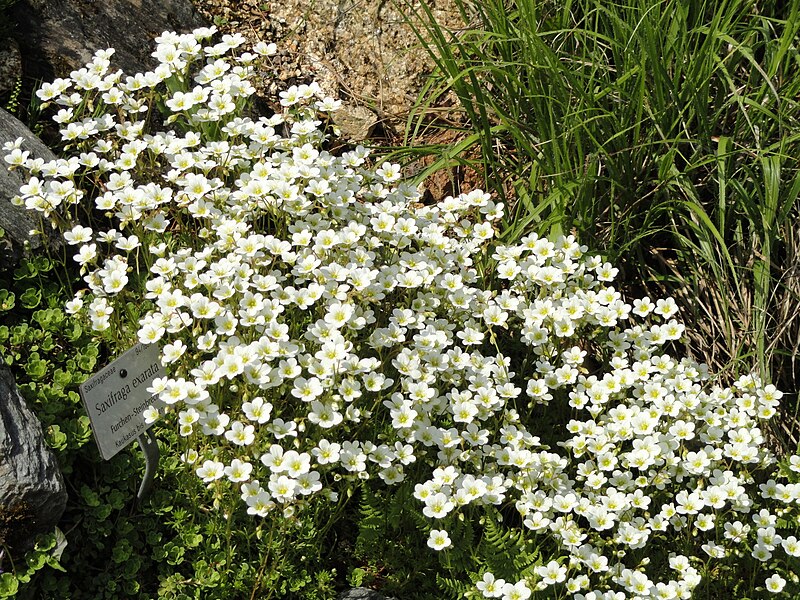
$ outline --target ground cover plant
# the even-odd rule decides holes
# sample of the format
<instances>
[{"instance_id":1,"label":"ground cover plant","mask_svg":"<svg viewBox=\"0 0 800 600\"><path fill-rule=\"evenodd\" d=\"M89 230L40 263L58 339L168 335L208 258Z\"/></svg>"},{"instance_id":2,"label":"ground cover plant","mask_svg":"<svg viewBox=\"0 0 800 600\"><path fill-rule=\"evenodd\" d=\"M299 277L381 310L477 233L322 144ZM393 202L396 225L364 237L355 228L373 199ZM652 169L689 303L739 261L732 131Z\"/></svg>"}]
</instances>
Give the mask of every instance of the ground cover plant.
<instances>
[{"instance_id":1,"label":"ground cover plant","mask_svg":"<svg viewBox=\"0 0 800 600\"><path fill-rule=\"evenodd\" d=\"M191 567L159 582L164 597L209 597L290 595L280 563L296 539L329 532L351 496L359 495L359 549L391 564L410 558L387 540L387 532L423 546L427 582L410 588L441 595L499 598L751 597L797 592L799 457L777 461L764 443L764 425L775 415L782 393L755 375L742 375L728 388L713 381L704 367L679 355L684 329L672 297L625 300L613 284L619 270L569 235L526 234L508 243L497 242L505 206L479 189L426 207L416 187L402 181L399 165L370 159L362 146L333 155L327 148L326 116L338 106L314 85L293 87L281 94L283 112L268 117L246 113L254 75L276 49L263 43L244 53L240 35L212 41L213 29L159 36L155 71L131 76L109 70L111 51L100 51L86 68L42 87L38 97L56 107L66 157L49 163L30 158L20 140L5 143L5 162L32 175L16 199L61 231L81 277L65 310L98 335L114 356L135 343L159 344L169 375L152 384L167 411L148 410L147 420L160 420L173 461L177 489L212 513L208 520L226 525L217 546L206 548L200 519L188 543L207 552L207 575L233 570L235 553L253 553L260 570L208 585ZM351 583L370 579L374 563L348 573ZM278 540L284 545L267 553L258 543ZM120 554L135 557L133 541Z\"/></svg>"}]
</instances>

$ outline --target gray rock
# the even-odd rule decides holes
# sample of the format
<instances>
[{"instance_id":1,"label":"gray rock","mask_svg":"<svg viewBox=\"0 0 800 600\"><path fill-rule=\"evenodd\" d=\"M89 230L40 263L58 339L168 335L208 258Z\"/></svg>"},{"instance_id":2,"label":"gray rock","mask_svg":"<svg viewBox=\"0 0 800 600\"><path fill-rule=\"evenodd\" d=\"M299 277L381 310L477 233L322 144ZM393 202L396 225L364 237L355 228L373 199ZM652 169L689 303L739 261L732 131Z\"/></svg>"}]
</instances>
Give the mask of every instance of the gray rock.
<instances>
[{"instance_id":1,"label":"gray rock","mask_svg":"<svg viewBox=\"0 0 800 600\"><path fill-rule=\"evenodd\" d=\"M19 188L28 180L21 170L9 171L7 165L0 156L0 227L5 230L5 237L0 243L6 246L5 250L10 252L10 256L3 257L0 261L16 262L25 251L42 248L45 238L50 249L56 249L60 243L60 238L50 227L46 227L46 238L40 235L30 235L31 230L39 230L42 225L37 214L12 204L10 199L19 194ZM31 152L31 157L44 159L46 161L55 160L55 155L21 122L0 107L0 144L9 141L13 141L19 137L25 138L21 148Z\"/></svg>"},{"instance_id":2,"label":"gray rock","mask_svg":"<svg viewBox=\"0 0 800 600\"><path fill-rule=\"evenodd\" d=\"M338 600L396 600L392 597L388 598L382 594L374 590L362 587L358 587L346 591L339 595Z\"/></svg>"},{"instance_id":3,"label":"gray rock","mask_svg":"<svg viewBox=\"0 0 800 600\"><path fill-rule=\"evenodd\" d=\"M111 64L131 74L151 69L157 63L151 55L154 49L153 38L165 31L185 32L207 24L194 8L189 0L139 0L135 2L120 0L20 0L10 11L11 18L16 22L15 36L21 47L26 77L32 77L44 80L67 76L73 70L83 67L97 50L113 47L116 51Z\"/></svg>"},{"instance_id":4,"label":"gray rock","mask_svg":"<svg viewBox=\"0 0 800 600\"><path fill-rule=\"evenodd\" d=\"M0 368L0 545L8 546L16 555L31 548L37 534L52 532L64 511L67 499L65 484L54 455L46 445L40 422L26 404L15 384L13 375L7 368Z\"/></svg>"},{"instance_id":5,"label":"gray rock","mask_svg":"<svg viewBox=\"0 0 800 600\"><path fill-rule=\"evenodd\" d=\"M6 35L0 29L0 63L0 94L7 94L13 91L22 73L22 62L19 47L16 40ZM0 12L0 18L4 17Z\"/></svg>"},{"instance_id":6,"label":"gray rock","mask_svg":"<svg viewBox=\"0 0 800 600\"><path fill-rule=\"evenodd\" d=\"M373 130L378 124L379 120L375 113L364 107L344 104L341 108L333 113L333 122L339 129L343 138L355 142L369 139Z\"/></svg>"}]
</instances>

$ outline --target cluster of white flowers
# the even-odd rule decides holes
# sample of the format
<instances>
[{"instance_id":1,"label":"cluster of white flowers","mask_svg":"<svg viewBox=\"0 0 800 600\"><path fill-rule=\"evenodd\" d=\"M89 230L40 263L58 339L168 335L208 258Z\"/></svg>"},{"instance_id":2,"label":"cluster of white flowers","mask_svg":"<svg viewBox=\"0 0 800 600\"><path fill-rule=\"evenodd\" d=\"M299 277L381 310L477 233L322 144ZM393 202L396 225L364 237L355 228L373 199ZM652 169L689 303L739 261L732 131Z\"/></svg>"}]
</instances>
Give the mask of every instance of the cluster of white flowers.
<instances>
[{"instance_id":1,"label":"cluster of white flowers","mask_svg":"<svg viewBox=\"0 0 800 600\"><path fill-rule=\"evenodd\" d=\"M777 552L800 557L800 542L776 530L777 515L798 511L800 484L753 479L775 461L763 444L762 423L774 415L782 393L749 375L730 388L711 385L703 366L670 357L663 346L683 336L673 299L625 301L612 284L617 270L568 236L552 240L529 235L510 247L492 241L504 209L479 190L426 207L392 163L368 169L368 152L360 147L337 156L326 151L319 112L338 108L316 85L293 87L281 95L284 114L254 119L240 116L258 63L275 50L266 44L236 56L243 39L229 35L213 46L200 44L214 33L210 28L186 35L162 34L155 55L162 63L152 72L128 77L108 71L111 51L99 52L87 67L41 88L39 98L62 106L55 118L75 155L50 162L31 159L19 140L5 144L7 162L32 174L17 201L63 224L88 286L69 303L69 311L86 315L96 330L135 328L139 342L159 345L170 376L155 380L152 391L177 417L179 431L192 447L183 457L206 483L233 487L253 515L266 516L277 507L292 510L313 493L335 498L337 482L378 477L389 486L404 480L412 468L423 475L413 491L423 513L439 527L468 506L514 504L530 534L548 536L561 548L564 560L537 567L535 576L511 584L486 573L476 588L485 597L512 600L558 584L576 598L688 598L700 579L698 562L748 550L763 563ZM645 563L628 564L635 551L679 537L693 555L674 553L669 560L673 579L651 581ZM96 210L119 228L95 230L76 219L78 203L85 202L88 181ZM538 416L548 409L574 415L561 433L537 431ZM154 106L166 111L168 131L145 133ZM120 308L131 300L144 305L140 323L124 323ZM428 546L440 551L452 545L446 528L431 530ZM775 574L765 585L775 592L785 581Z\"/></svg>"}]
</instances>

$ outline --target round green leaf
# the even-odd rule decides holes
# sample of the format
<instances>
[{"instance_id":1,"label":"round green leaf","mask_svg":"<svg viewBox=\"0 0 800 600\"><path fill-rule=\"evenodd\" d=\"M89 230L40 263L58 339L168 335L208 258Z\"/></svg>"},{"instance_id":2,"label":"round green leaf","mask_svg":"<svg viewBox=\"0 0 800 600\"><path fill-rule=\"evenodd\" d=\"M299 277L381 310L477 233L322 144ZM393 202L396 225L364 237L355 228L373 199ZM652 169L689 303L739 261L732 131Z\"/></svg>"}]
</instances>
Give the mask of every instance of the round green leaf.
<instances>
[{"instance_id":1,"label":"round green leaf","mask_svg":"<svg viewBox=\"0 0 800 600\"><path fill-rule=\"evenodd\" d=\"M16 577L10 573L2 573L0 576L0 597L6 598L15 596L19 587L19 583Z\"/></svg>"}]
</instances>

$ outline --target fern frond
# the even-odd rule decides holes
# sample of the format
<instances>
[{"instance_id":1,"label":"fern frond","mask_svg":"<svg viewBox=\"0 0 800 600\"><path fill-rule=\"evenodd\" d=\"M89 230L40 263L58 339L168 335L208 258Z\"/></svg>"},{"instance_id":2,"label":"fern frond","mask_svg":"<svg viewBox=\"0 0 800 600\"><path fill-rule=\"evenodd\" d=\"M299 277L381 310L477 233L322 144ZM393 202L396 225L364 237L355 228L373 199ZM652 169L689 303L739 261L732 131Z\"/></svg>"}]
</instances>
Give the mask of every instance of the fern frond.
<instances>
[{"instance_id":1,"label":"fern frond","mask_svg":"<svg viewBox=\"0 0 800 600\"><path fill-rule=\"evenodd\" d=\"M366 486L362 486L361 491L361 496L359 502L359 510L360 518L358 524L358 535L357 544L365 549L376 548L382 548L386 537L386 525L387 519L382 500Z\"/></svg>"},{"instance_id":2,"label":"fern frond","mask_svg":"<svg viewBox=\"0 0 800 600\"><path fill-rule=\"evenodd\" d=\"M541 556L538 548L526 540L525 532L516 528L507 528L503 526L498 513L488 513L486 517L483 529L483 535L479 548L479 555L492 572L505 578L519 578L531 574L536 566L541 565Z\"/></svg>"},{"instance_id":3,"label":"fern frond","mask_svg":"<svg viewBox=\"0 0 800 600\"><path fill-rule=\"evenodd\" d=\"M484 525L484 539L488 544L490 549L498 553L506 553L521 550L524 546L524 536L520 530L509 528L504 528L495 514L488 513Z\"/></svg>"},{"instance_id":4,"label":"fern frond","mask_svg":"<svg viewBox=\"0 0 800 600\"><path fill-rule=\"evenodd\" d=\"M472 586L470 582L466 582L442 576L438 574L436 576L436 582L440 589L447 593L450 598L457 599L464 598L468 591L472 590Z\"/></svg>"},{"instance_id":5,"label":"fern frond","mask_svg":"<svg viewBox=\"0 0 800 600\"><path fill-rule=\"evenodd\" d=\"M528 543L526 545L525 551L519 553L512 560L515 568L521 576L526 577L533 574L536 567L542 564L541 554L537 548L528 549Z\"/></svg>"}]
</instances>

